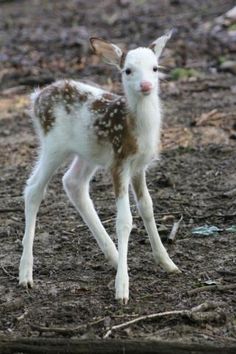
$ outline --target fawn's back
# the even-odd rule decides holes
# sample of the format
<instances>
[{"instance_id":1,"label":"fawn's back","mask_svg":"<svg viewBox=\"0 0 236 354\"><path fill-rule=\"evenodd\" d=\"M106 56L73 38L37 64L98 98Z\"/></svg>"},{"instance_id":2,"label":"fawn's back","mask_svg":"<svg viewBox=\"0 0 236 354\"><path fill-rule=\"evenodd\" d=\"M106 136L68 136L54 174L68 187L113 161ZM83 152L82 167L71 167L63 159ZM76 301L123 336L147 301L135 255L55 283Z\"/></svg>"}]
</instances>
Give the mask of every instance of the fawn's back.
<instances>
[{"instance_id":1,"label":"fawn's back","mask_svg":"<svg viewBox=\"0 0 236 354\"><path fill-rule=\"evenodd\" d=\"M113 164L114 160L119 161L129 158L137 162L133 168L138 169L137 163L140 164L140 156L144 159L143 164L148 163L142 154L147 150L147 145L150 139L142 144L143 126L139 135L137 116L129 108L125 97L117 95L89 85L71 80L67 80L54 83L39 91L32 95L33 105L33 118L42 142L42 145L50 143L58 146L58 148L69 152L78 154L81 158L89 161L94 164L109 167ZM158 146L156 141L152 150L149 149L148 160L156 155ZM154 128L156 140L158 140L158 133ZM158 112L154 112L156 117ZM153 127L149 132L153 131Z\"/></svg>"}]
</instances>

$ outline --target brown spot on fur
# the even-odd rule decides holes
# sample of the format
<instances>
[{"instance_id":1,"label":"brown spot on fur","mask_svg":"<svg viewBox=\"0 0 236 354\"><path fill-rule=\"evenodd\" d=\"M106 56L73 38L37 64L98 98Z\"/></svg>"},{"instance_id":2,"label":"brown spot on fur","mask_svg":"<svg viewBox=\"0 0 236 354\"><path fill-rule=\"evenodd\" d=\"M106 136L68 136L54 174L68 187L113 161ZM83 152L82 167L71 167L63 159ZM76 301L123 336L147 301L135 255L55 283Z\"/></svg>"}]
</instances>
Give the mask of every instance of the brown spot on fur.
<instances>
[{"instance_id":1,"label":"brown spot on fur","mask_svg":"<svg viewBox=\"0 0 236 354\"><path fill-rule=\"evenodd\" d=\"M79 103L84 103L88 98L88 93L80 92L76 86L68 81L60 81L56 83L48 86L41 91L34 104L34 110L35 116L39 118L40 123L45 134L47 134L52 128L56 119L54 112L55 105L60 104L64 105L64 107L68 115L70 113L74 104Z\"/></svg>"},{"instance_id":2,"label":"brown spot on fur","mask_svg":"<svg viewBox=\"0 0 236 354\"><path fill-rule=\"evenodd\" d=\"M121 176L121 166L117 165L116 165L112 168L111 172L113 181L113 185L115 194L116 199L117 198L123 194L122 192L123 192Z\"/></svg>"},{"instance_id":3,"label":"brown spot on fur","mask_svg":"<svg viewBox=\"0 0 236 354\"><path fill-rule=\"evenodd\" d=\"M132 128L134 123L129 115L124 120L124 128L118 137L118 141L113 144L113 149L115 154L114 158L114 162L111 170L113 178L114 189L116 198L120 197L125 191L125 188L122 183L122 178L121 173L123 168L123 164L127 157L134 155L138 150L137 140L132 133Z\"/></svg>"},{"instance_id":4,"label":"brown spot on fur","mask_svg":"<svg viewBox=\"0 0 236 354\"><path fill-rule=\"evenodd\" d=\"M106 108L106 104L107 106L106 102L100 99L93 101L92 106L91 104L91 109L96 112L98 113L102 113L105 112Z\"/></svg>"},{"instance_id":5,"label":"brown spot on fur","mask_svg":"<svg viewBox=\"0 0 236 354\"><path fill-rule=\"evenodd\" d=\"M94 123L94 128L99 144L105 144L110 143L114 153L114 162L111 168L111 172L113 177L114 188L116 197L119 197L125 190L122 184L122 178L121 173L123 169L123 164L127 157L136 153L138 149L137 140L133 132L135 128L135 121L133 116L128 110L125 99L122 97L115 96L117 97L111 101L104 100L104 98L97 100L92 103L92 109L95 110L98 115Z\"/></svg>"},{"instance_id":6,"label":"brown spot on fur","mask_svg":"<svg viewBox=\"0 0 236 354\"><path fill-rule=\"evenodd\" d=\"M103 113L107 110L110 103L116 99L117 99L118 96L114 94L110 93L104 93L100 98L92 102L91 109L97 113Z\"/></svg>"},{"instance_id":7,"label":"brown spot on fur","mask_svg":"<svg viewBox=\"0 0 236 354\"><path fill-rule=\"evenodd\" d=\"M58 87L54 85L50 85L41 91L41 92L37 98L34 105L34 110L36 117L38 117L43 130L46 135L51 129L52 128L55 121L54 109L54 105L53 104L55 100L57 100L60 94L59 89Z\"/></svg>"},{"instance_id":8,"label":"brown spot on fur","mask_svg":"<svg viewBox=\"0 0 236 354\"><path fill-rule=\"evenodd\" d=\"M115 100L113 99L117 98L117 96L111 93L104 93L102 96L103 99L110 101Z\"/></svg>"},{"instance_id":9,"label":"brown spot on fur","mask_svg":"<svg viewBox=\"0 0 236 354\"><path fill-rule=\"evenodd\" d=\"M127 109L126 103L122 97L119 97L114 100L109 102L104 102L104 100L96 100L92 105L92 109L99 113L103 113L94 121L94 127L98 137L99 142L102 144L109 142L111 144L117 160L123 160L128 156L137 153L137 142L135 136L131 133L135 127L134 119ZM107 139L104 139L104 136L107 136ZM102 139L99 137L103 137Z\"/></svg>"},{"instance_id":10,"label":"brown spot on fur","mask_svg":"<svg viewBox=\"0 0 236 354\"><path fill-rule=\"evenodd\" d=\"M140 200L143 196L143 185L142 176L139 174L132 177L132 184L137 200Z\"/></svg>"},{"instance_id":11,"label":"brown spot on fur","mask_svg":"<svg viewBox=\"0 0 236 354\"><path fill-rule=\"evenodd\" d=\"M62 90L62 97L64 101L65 105L66 112L69 114L71 112L71 108L74 104L79 102L82 103L86 102L86 101L88 98L88 94L84 93L81 93L76 86L67 81L65 81L64 89L63 87Z\"/></svg>"}]
</instances>

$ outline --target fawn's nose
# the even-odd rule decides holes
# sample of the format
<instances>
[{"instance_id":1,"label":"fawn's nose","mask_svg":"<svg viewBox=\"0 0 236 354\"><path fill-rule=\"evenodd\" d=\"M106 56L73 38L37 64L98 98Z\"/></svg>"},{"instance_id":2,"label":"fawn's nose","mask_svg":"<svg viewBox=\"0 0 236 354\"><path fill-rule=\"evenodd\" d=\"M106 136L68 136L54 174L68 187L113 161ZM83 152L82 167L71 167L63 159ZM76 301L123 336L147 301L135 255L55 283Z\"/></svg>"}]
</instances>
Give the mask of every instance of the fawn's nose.
<instances>
[{"instance_id":1,"label":"fawn's nose","mask_svg":"<svg viewBox=\"0 0 236 354\"><path fill-rule=\"evenodd\" d=\"M147 81L142 81L140 84L140 86L141 92L145 93L149 93L152 89L152 87L153 87L151 82Z\"/></svg>"}]
</instances>

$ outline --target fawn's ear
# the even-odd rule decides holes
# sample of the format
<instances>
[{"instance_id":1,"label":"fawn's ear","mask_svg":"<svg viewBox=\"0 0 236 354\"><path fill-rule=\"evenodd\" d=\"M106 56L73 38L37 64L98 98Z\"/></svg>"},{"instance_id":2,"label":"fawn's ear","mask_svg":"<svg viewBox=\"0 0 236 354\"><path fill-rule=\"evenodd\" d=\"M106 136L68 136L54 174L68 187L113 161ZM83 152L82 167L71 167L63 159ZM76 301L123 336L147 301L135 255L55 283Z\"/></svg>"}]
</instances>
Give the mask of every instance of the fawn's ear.
<instances>
[{"instance_id":1,"label":"fawn's ear","mask_svg":"<svg viewBox=\"0 0 236 354\"><path fill-rule=\"evenodd\" d=\"M90 37L90 42L93 49L96 54L101 56L105 61L106 63L114 65L120 68L123 55L123 53L121 49L117 46L113 44L102 39L96 38L97 37L92 37L91 39Z\"/></svg>"},{"instance_id":2,"label":"fawn's ear","mask_svg":"<svg viewBox=\"0 0 236 354\"><path fill-rule=\"evenodd\" d=\"M152 41L151 45L148 47L153 50L157 57L157 59L159 58L162 53L163 50L168 40L170 39L173 32L173 30L171 30L164 35L158 38L153 42Z\"/></svg>"}]
</instances>

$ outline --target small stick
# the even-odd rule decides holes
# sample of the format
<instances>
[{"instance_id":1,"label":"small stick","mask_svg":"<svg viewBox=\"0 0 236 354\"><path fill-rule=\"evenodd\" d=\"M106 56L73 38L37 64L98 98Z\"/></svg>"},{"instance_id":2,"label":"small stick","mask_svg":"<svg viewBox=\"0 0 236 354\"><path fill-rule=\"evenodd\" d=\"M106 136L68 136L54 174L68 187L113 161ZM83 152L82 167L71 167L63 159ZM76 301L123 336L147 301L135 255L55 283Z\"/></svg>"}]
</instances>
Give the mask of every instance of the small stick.
<instances>
[{"instance_id":1,"label":"small stick","mask_svg":"<svg viewBox=\"0 0 236 354\"><path fill-rule=\"evenodd\" d=\"M141 316L135 319L113 326L107 331L103 337L103 339L105 339L109 337L114 330L123 328L136 323L144 320L157 318L160 317L164 317L174 315L179 315L183 316L192 317L193 313L204 311L210 308L216 307L217 305L213 303L209 302L206 302L198 306L194 307L190 310L185 310L187 309L181 310L177 310L164 312L151 314L149 315Z\"/></svg>"},{"instance_id":2,"label":"small stick","mask_svg":"<svg viewBox=\"0 0 236 354\"><path fill-rule=\"evenodd\" d=\"M219 269L218 271L217 269L217 273L221 274L219 275L228 276L236 276L236 271L232 271L223 269Z\"/></svg>"},{"instance_id":3,"label":"small stick","mask_svg":"<svg viewBox=\"0 0 236 354\"><path fill-rule=\"evenodd\" d=\"M169 243L173 243L176 237L180 224L183 219L183 214L180 219L176 222L174 222L172 229L168 237L167 236L167 240Z\"/></svg>"},{"instance_id":4,"label":"small stick","mask_svg":"<svg viewBox=\"0 0 236 354\"><path fill-rule=\"evenodd\" d=\"M135 319L122 323L118 325L112 326L106 333L103 337L103 339L105 339L109 337L114 330L123 328L135 323L139 322L143 320L156 318L159 317L163 317L171 315L180 315L187 314L188 310L176 310L174 311L170 311L159 313L152 314L144 316L141 316Z\"/></svg>"},{"instance_id":5,"label":"small stick","mask_svg":"<svg viewBox=\"0 0 236 354\"><path fill-rule=\"evenodd\" d=\"M201 312L209 310L212 310L222 305L224 303L210 302L212 301L207 301L203 303L192 308L191 311L192 313L197 312Z\"/></svg>"},{"instance_id":6,"label":"small stick","mask_svg":"<svg viewBox=\"0 0 236 354\"><path fill-rule=\"evenodd\" d=\"M187 291L188 296L189 295L193 295L201 292L208 291L217 290L221 291L225 291L229 290L236 289L236 284L228 284L226 285L212 285L204 286Z\"/></svg>"},{"instance_id":7,"label":"small stick","mask_svg":"<svg viewBox=\"0 0 236 354\"><path fill-rule=\"evenodd\" d=\"M0 208L0 213L4 213L19 212L23 212L25 211L21 208Z\"/></svg>"},{"instance_id":8,"label":"small stick","mask_svg":"<svg viewBox=\"0 0 236 354\"><path fill-rule=\"evenodd\" d=\"M31 330L35 330L41 333L43 332L47 332L48 333L53 332L59 334L65 334L63 335L71 334L81 329L86 327L86 325L81 325L73 328L55 327L48 327L40 326L32 324L29 326L33 329Z\"/></svg>"},{"instance_id":9,"label":"small stick","mask_svg":"<svg viewBox=\"0 0 236 354\"><path fill-rule=\"evenodd\" d=\"M101 222L104 224L106 224L114 221L115 219L115 217L112 217L112 218L104 220L104 221ZM85 224L81 224L77 225L77 228L87 228L87 225Z\"/></svg>"},{"instance_id":10,"label":"small stick","mask_svg":"<svg viewBox=\"0 0 236 354\"><path fill-rule=\"evenodd\" d=\"M32 329L41 332L39 333L46 332L52 332L64 335L76 333L79 330L99 323L104 321L105 319L105 317L103 317L88 323L82 324L78 326L73 328L57 327L50 327L40 326L32 324L30 325Z\"/></svg>"},{"instance_id":11,"label":"small stick","mask_svg":"<svg viewBox=\"0 0 236 354\"><path fill-rule=\"evenodd\" d=\"M236 195L236 188L233 189L226 192L225 191L223 195L228 197L232 197Z\"/></svg>"},{"instance_id":12,"label":"small stick","mask_svg":"<svg viewBox=\"0 0 236 354\"><path fill-rule=\"evenodd\" d=\"M7 271L3 265L1 265L1 268L6 275L10 277L12 278L10 279L17 279L17 277L11 274Z\"/></svg>"},{"instance_id":13,"label":"small stick","mask_svg":"<svg viewBox=\"0 0 236 354\"><path fill-rule=\"evenodd\" d=\"M28 313L28 310L25 310L23 314L17 317L16 318L17 321L19 321L23 320Z\"/></svg>"},{"instance_id":14,"label":"small stick","mask_svg":"<svg viewBox=\"0 0 236 354\"><path fill-rule=\"evenodd\" d=\"M111 222L113 222L117 219L114 217L107 219L102 221L102 224L107 224ZM81 228L86 227L87 229L87 225L85 224L81 224L77 225L77 228ZM135 215L134 214L133 219L137 219L141 217L139 215Z\"/></svg>"}]
</instances>

